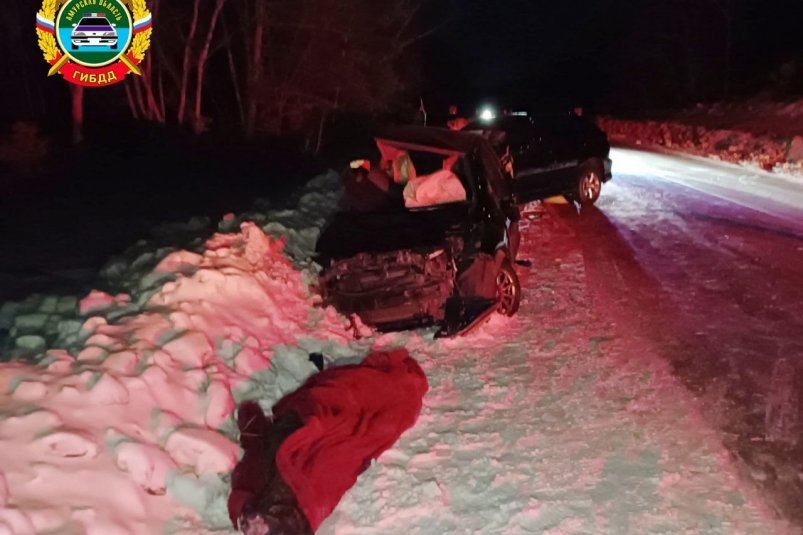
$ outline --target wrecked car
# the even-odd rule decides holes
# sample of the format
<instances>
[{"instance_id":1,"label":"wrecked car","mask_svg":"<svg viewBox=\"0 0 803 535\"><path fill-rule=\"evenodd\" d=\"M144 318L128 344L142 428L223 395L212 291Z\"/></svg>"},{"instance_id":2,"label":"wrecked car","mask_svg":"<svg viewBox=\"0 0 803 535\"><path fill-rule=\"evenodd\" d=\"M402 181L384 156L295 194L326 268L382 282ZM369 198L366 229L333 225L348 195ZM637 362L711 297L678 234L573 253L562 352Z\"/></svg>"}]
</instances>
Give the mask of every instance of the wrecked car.
<instances>
[{"instance_id":1,"label":"wrecked car","mask_svg":"<svg viewBox=\"0 0 803 535\"><path fill-rule=\"evenodd\" d=\"M521 288L514 266L518 243L517 223L519 212L512 200L497 156L487 140L475 134L423 127L408 126L390 129L375 139L379 155L378 161L354 160L343 176L349 206L337 214L321 235L317 243L318 262L323 266L319 287L323 300L347 315L355 314L365 323L383 331L400 330L434 325L440 327L439 335L453 335L470 328L495 311L511 316L520 308Z\"/></svg>"},{"instance_id":2,"label":"wrecked car","mask_svg":"<svg viewBox=\"0 0 803 535\"><path fill-rule=\"evenodd\" d=\"M477 119L466 126L465 131L481 134L489 140L506 166L506 170L512 179L511 187L513 198L520 204L560 195L584 205L593 205L599 197L604 183L612 179L609 141L606 135L592 122L583 117L573 115L545 116L530 117L525 112Z\"/></svg>"}]
</instances>

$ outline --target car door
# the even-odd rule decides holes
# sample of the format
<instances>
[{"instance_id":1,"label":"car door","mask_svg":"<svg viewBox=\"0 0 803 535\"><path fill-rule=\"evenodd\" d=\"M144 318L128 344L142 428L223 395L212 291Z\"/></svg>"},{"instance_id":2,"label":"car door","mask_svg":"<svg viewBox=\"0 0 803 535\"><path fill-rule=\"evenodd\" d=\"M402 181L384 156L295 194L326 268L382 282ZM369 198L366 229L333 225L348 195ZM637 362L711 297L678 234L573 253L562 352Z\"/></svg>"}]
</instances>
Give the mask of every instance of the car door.
<instances>
[{"instance_id":1,"label":"car door","mask_svg":"<svg viewBox=\"0 0 803 535\"><path fill-rule=\"evenodd\" d=\"M516 202L520 204L562 194L571 189L577 170L578 160L570 140L570 134L563 117L535 117L528 120L526 136L521 130L510 139L517 142L511 145L514 163L513 192Z\"/></svg>"}]
</instances>

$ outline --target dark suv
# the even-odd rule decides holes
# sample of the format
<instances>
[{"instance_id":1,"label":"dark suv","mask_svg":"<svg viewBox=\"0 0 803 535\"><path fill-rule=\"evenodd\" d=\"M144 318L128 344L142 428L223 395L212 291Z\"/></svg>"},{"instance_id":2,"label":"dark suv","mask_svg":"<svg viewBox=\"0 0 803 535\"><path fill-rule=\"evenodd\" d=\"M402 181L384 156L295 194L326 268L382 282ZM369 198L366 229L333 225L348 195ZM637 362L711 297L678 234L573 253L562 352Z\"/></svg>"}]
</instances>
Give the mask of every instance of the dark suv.
<instances>
[{"instance_id":1,"label":"dark suv","mask_svg":"<svg viewBox=\"0 0 803 535\"><path fill-rule=\"evenodd\" d=\"M590 120L569 113L549 116L505 115L492 119L472 121L464 130L482 135L490 141L501 158L506 161L512 180L513 197L518 204L558 195L563 195L582 204L594 204L600 195L603 184L611 179L610 146L606 135Z\"/></svg>"}]
</instances>

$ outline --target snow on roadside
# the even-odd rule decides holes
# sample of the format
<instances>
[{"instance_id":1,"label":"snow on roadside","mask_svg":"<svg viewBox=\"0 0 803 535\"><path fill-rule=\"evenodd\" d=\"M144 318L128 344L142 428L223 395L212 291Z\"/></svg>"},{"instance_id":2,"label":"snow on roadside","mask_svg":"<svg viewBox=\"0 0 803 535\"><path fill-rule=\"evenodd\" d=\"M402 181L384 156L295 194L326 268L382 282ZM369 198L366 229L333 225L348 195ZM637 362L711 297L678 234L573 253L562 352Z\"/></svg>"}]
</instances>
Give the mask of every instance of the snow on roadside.
<instances>
[{"instance_id":1,"label":"snow on roadside","mask_svg":"<svg viewBox=\"0 0 803 535\"><path fill-rule=\"evenodd\" d=\"M112 296L95 290L80 301L78 315L64 320L77 305L74 299L39 298L37 310L15 315L20 309L6 309L6 319L13 327L17 347L27 350L28 360L0 364L0 506L0 533L37 533L144 534L230 528L225 508L229 474L240 454L231 415L237 402L255 398L267 408L317 370L308 358L311 351L324 354L329 361L365 352L354 341L346 321L331 308L320 307L309 288L311 249L322 221L337 203L337 177L327 176L314 180L300 198L298 208L223 221L225 231L208 238L201 251L139 251L141 260L115 270L133 292ZM63 348L47 349L47 341L54 331ZM267 231L284 237L273 239L252 220L263 222ZM308 269L299 271L283 250ZM155 269L141 271L157 260Z\"/></svg>"},{"instance_id":2,"label":"snow on roadside","mask_svg":"<svg viewBox=\"0 0 803 535\"><path fill-rule=\"evenodd\" d=\"M605 117L598 120L598 124L607 134L612 141L645 147L662 148L760 168L764 170L793 175L803 176L803 136L790 137L767 135L760 135L735 129L713 128L673 121L637 121Z\"/></svg>"}]
</instances>

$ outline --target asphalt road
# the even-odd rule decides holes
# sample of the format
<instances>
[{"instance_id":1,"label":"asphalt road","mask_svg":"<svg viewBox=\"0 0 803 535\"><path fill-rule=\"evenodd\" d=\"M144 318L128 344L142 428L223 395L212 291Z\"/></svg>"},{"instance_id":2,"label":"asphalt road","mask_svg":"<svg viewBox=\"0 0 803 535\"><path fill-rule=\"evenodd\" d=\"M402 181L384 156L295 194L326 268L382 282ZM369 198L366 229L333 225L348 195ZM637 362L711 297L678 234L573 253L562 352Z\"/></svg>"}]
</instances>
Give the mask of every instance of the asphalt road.
<instances>
[{"instance_id":1,"label":"asphalt road","mask_svg":"<svg viewBox=\"0 0 803 535\"><path fill-rule=\"evenodd\" d=\"M614 180L606 185L596 208L579 213L568 204L551 208L571 231L575 247L582 249L594 305L611 311L612 319L626 336L643 338L670 363L675 375L696 395L707 419L722 431L723 441L743 468L744 476L762 488L770 504L785 517L803 526L803 373L803 181L696 158L619 149L613 150Z\"/></svg>"}]
</instances>

